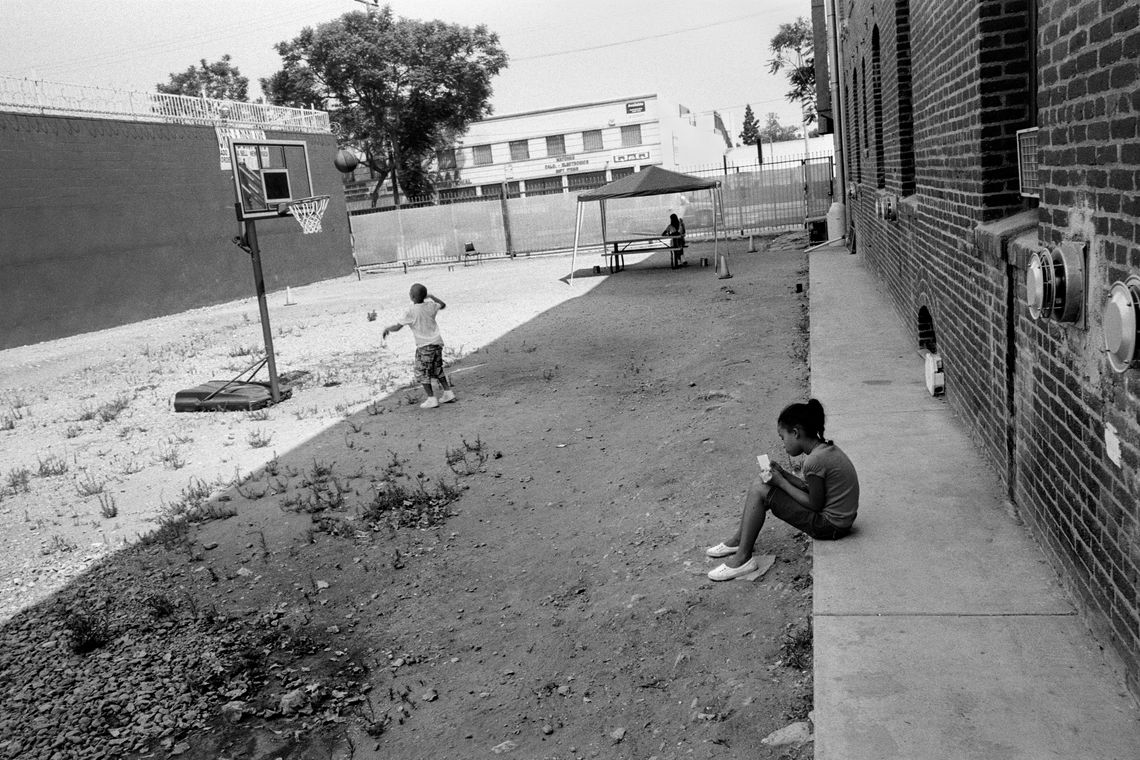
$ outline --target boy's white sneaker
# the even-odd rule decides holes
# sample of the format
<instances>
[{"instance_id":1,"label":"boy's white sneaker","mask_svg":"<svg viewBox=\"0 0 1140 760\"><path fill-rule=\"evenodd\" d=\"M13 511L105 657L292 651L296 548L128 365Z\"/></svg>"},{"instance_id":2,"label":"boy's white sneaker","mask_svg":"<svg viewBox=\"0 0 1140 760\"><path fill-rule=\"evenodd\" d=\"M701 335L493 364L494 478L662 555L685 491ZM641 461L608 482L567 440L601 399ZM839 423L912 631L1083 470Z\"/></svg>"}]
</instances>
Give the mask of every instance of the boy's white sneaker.
<instances>
[{"instance_id":1,"label":"boy's white sneaker","mask_svg":"<svg viewBox=\"0 0 1140 760\"><path fill-rule=\"evenodd\" d=\"M440 403L448 403L452 402L456 400L456 396L452 390L449 389L444 391L439 399Z\"/></svg>"},{"instance_id":2,"label":"boy's white sneaker","mask_svg":"<svg viewBox=\"0 0 1140 760\"><path fill-rule=\"evenodd\" d=\"M435 396L429 396L424 402L420 404L420 408L427 409L435 408L439 407L440 403Z\"/></svg>"}]
</instances>

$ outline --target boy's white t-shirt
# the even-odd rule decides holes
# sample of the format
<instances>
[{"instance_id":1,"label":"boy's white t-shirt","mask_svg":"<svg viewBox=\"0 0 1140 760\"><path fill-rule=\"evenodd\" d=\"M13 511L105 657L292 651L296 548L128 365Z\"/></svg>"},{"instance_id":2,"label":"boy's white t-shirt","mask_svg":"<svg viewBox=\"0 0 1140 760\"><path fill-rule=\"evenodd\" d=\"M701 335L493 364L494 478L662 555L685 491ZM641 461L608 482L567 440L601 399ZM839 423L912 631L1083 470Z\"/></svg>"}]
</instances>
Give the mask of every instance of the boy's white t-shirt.
<instances>
[{"instance_id":1,"label":"boy's white t-shirt","mask_svg":"<svg viewBox=\"0 0 1140 760\"><path fill-rule=\"evenodd\" d=\"M423 303L413 304L399 321L399 323L410 327L415 339L416 347L437 344L442 346L443 342L435 316L440 309L439 303L426 299Z\"/></svg>"}]
</instances>

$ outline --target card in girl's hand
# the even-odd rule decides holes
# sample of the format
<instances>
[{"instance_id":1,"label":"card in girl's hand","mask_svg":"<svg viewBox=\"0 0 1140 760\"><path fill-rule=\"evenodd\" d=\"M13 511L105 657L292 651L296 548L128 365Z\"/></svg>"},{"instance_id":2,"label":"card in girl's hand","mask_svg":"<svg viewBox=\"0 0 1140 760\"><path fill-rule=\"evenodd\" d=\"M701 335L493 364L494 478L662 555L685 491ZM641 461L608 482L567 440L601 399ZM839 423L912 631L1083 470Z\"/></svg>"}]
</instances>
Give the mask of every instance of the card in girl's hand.
<instances>
[{"instance_id":1,"label":"card in girl's hand","mask_svg":"<svg viewBox=\"0 0 1140 760\"><path fill-rule=\"evenodd\" d=\"M768 454L757 455L757 459L761 472L761 478L762 482L769 482L772 476L771 469L771 464Z\"/></svg>"}]
</instances>

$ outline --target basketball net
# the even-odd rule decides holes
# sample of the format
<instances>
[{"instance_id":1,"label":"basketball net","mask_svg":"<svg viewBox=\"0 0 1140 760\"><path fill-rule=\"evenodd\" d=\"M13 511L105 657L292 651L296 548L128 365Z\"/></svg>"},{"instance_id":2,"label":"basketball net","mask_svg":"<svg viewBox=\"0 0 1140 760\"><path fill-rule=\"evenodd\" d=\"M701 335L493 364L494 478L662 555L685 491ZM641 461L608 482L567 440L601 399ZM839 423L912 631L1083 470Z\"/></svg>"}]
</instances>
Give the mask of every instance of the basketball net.
<instances>
[{"instance_id":1,"label":"basketball net","mask_svg":"<svg viewBox=\"0 0 1140 760\"><path fill-rule=\"evenodd\" d=\"M321 222L331 196L325 195L301 199L288 204L289 211L299 224L304 234L318 233L322 230Z\"/></svg>"}]
</instances>

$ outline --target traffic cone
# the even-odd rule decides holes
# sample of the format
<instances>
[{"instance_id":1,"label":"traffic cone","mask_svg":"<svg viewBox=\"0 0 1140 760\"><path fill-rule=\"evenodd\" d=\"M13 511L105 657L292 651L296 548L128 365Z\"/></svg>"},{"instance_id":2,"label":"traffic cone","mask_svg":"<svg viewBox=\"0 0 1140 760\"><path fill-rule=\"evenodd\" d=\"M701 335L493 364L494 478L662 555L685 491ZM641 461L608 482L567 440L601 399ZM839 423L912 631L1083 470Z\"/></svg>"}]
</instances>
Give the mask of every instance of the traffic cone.
<instances>
[{"instance_id":1,"label":"traffic cone","mask_svg":"<svg viewBox=\"0 0 1140 760\"><path fill-rule=\"evenodd\" d=\"M717 270L719 275L719 279L728 279L732 277L729 269L726 255L722 253L718 255Z\"/></svg>"},{"instance_id":2,"label":"traffic cone","mask_svg":"<svg viewBox=\"0 0 1140 760\"><path fill-rule=\"evenodd\" d=\"M285 305L287 306L291 306L296 304L292 297L291 292L291 288L287 286L286 298Z\"/></svg>"},{"instance_id":3,"label":"traffic cone","mask_svg":"<svg viewBox=\"0 0 1140 760\"><path fill-rule=\"evenodd\" d=\"M754 235L750 234L749 237L749 245L748 252L758 252L754 241Z\"/></svg>"}]
</instances>

